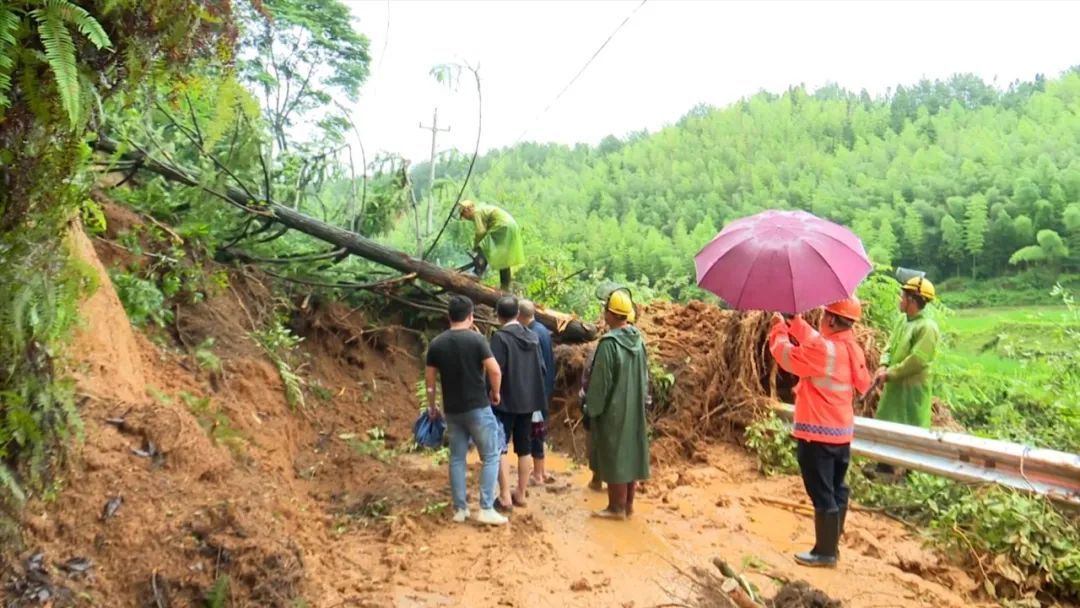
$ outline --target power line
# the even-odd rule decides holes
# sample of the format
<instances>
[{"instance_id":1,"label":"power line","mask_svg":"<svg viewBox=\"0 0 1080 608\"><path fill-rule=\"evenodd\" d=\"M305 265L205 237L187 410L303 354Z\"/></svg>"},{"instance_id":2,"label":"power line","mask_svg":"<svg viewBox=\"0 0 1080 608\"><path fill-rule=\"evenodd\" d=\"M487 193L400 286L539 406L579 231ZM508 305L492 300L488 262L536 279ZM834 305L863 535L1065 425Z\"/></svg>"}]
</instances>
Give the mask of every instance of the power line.
<instances>
[{"instance_id":1,"label":"power line","mask_svg":"<svg viewBox=\"0 0 1080 608\"><path fill-rule=\"evenodd\" d=\"M608 36L577 72L533 120L533 124L528 127L510 144L510 148L520 143L528 132L559 100L584 73L591 64L638 11L646 4L648 0L642 0ZM486 177L505 160L508 155L503 154L492 166L488 167L475 183L478 185L483 182Z\"/></svg>"},{"instance_id":2,"label":"power line","mask_svg":"<svg viewBox=\"0 0 1080 608\"><path fill-rule=\"evenodd\" d=\"M533 122L534 124L556 104L559 100L584 73L592 63L619 32L642 7L646 4L648 0L642 0L624 19L611 33L570 80L555 96L536 117ZM511 146L515 145L521 141L532 125L522 132Z\"/></svg>"},{"instance_id":3,"label":"power line","mask_svg":"<svg viewBox=\"0 0 1080 608\"><path fill-rule=\"evenodd\" d=\"M382 65L388 44L390 31L390 0L387 0L386 10L387 10L385 34L384 35L384 43L380 55L377 69L381 70Z\"/></svg>"}]
</instances>

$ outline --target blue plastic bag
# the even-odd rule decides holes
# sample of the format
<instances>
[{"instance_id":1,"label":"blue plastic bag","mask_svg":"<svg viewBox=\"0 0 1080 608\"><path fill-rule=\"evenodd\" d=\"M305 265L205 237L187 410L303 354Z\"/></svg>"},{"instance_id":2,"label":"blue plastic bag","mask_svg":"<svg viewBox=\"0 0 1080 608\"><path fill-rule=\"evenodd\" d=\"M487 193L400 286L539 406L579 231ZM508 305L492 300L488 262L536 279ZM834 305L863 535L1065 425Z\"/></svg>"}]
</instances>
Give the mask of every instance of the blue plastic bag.
<instances>
[{"instance_id":1,"label":"blue plastic bag","mask_svg":"<svg viewBox=\"0 0 1080 608\"><path fill-rule=\"evenodd\" d=\"M420 414L413 427L414 437L417 444L428 448L438 448L442 446L443 439L446 429L446 423L443 417L432 420L426 411Z\"/></svg>"}]
</instances>

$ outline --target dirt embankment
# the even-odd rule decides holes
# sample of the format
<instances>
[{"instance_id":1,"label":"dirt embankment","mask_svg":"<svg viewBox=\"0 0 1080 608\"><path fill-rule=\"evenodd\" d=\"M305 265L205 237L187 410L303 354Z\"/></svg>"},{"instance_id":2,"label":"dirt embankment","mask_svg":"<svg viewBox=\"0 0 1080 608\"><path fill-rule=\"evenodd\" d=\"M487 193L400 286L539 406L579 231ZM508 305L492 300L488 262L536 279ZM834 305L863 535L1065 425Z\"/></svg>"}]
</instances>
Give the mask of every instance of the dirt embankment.
<instances>
[{"instance_id":1,"label":"dirt embankment","mask_svg":"<svg viewBox=\"0 0 1080 608\"><path fill-rule=\"evenodd\" d=\"M268 290L254 276L231 272L230 287L196 305L177 307L174 334L157 331L159 346L131 326L100 260L116 264L137 262L134 255L115 244L73 232L73 249L99 272L101 287L84 305L85 327L78 333L71 350L85 432L56 496L34 502L26 508L24 550L8 562L9 594L27 601L35 595L89 606L201 606L216 580L226 581L233 606L291 606L304 597L314 606L328 606L371 583L371 575L360 568L342 576L339 533L367 526L375 535L411 525L406 518L391 525L380 516L399 510L420 511L426 503L443 499L431 489L440 487L445 477L432 471L403 470L356 453L372 445L389 452L404 438L416 414L413 382L420 378L413 337L388 330L371 332L362 314L339 305L310 302L292 323L304 338L297 370L309 384L307 409L290 410L280 375L250 334L267 323L272 306ZM188 349L214 337L210 351L221 363L220 371L203 368ZM34 564L25 561L40 551L51 580L35 583ZM368 429L380 429L380 439L366 444ZM66 575L60 565L74 559L77 569Z\"/></svg>"}]
</instances>

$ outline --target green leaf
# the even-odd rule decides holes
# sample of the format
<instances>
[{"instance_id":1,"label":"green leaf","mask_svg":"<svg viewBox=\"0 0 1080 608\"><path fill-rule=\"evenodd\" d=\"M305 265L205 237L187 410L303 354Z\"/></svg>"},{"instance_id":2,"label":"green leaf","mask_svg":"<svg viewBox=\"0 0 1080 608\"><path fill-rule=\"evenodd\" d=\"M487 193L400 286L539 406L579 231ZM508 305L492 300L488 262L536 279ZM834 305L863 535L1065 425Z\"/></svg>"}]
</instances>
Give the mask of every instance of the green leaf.
<instances>
[{"instance_id":1,"label":"green leaf","mask_svg":"<svg viewBox=\"0 0 1080 608\"><path fill-rule=\"evenodd\" d=\"M12 473L5 465L0 464L0 488L4 489L20 503L24 502L26 498L25 494Z\"/></svg>"},{"instance_id":2,"label":"green leaf","mask_svg":"<svg viewBox=\"0 0 1080 608\"><path fill-rule=\"evenodd\" d=\"M76 61L74 41L64 22L63 16L48 3L44 9L36 9L31 13L38 24L38 30L48 63L53 73L62 105L73 127L78 124L81 115L79 99L80 91Z\"/></svg>"},{"instance_id":3,"label":"green leaf","mask_svg":"<svg viewBox=\"0 0 1080 608\"><path fill-rule=\"evenodd\" d=\"M6 107L11 104L7 94L11 87L11 72L14 66L14 57L17 52L16 46L17 42L14 35L19 23L19 19L12 8L5 6L0 6L0 107Z\"/></svg>"},{"instance_id":4,"label":"green leaf","mask_svg":"<svg viewBox=\"0 0 1080 608\"><path fill-rule=\"evenodd\" d=\"M99 49L111 48L112 44L107 34L95 18L84 9L66 0L46 0L46 10L55 10L65 22L72 24Z\"/></svg>"}]
</instances>

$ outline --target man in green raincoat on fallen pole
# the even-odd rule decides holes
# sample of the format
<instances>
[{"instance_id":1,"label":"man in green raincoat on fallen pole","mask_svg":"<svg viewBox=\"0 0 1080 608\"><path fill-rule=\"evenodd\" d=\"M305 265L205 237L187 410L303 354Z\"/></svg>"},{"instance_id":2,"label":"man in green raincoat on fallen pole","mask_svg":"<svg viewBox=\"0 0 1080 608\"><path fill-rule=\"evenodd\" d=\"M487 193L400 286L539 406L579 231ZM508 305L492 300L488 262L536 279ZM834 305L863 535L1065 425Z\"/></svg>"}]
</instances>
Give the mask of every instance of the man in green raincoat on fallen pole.
<instances>
[{"instance_id":1,"label":"man in green raincoat on fallen pole","mask_svg":"<svg viewBox=\"0 0 1080 608\"><path fill-rule=\"evenodd\" d=\"M476 275L482 275L488 265L500 272L500 288L504 291L509 291L511 286L512 270L523 265L525 261L522 238L518 224L508 212L496 206L465 200L459 203L461 219L472 220L475 228L474 247L478 253L475 264Z\"/></svg>"},{"instance_id":2,"label":"man in green raincoat on fallen pole","mask_svg":"<svg viewBox=\"0 0 1080 608\"><path fill-rule=\"evenodd\" d=\"M933 284L922 276L913 276L903 283L899 307L906 317L892 333L886 354L882 357L882 367L878 370L875 383L884 383L884 389L876 411L877 419L927 428L931 426L932 402L932 388L931 364L935 358L940 332L934 320L928 317L925 310L927 304L937 298ZM877 468L880 472L893 473L892 467L881 462Z\"/></svg>"}]
</instances>

